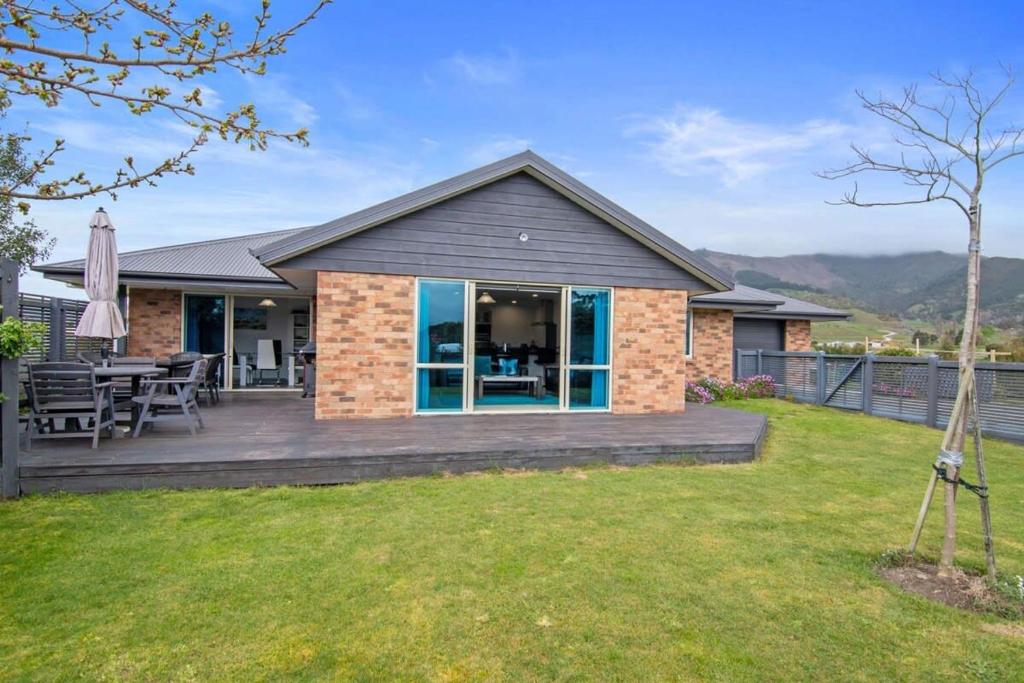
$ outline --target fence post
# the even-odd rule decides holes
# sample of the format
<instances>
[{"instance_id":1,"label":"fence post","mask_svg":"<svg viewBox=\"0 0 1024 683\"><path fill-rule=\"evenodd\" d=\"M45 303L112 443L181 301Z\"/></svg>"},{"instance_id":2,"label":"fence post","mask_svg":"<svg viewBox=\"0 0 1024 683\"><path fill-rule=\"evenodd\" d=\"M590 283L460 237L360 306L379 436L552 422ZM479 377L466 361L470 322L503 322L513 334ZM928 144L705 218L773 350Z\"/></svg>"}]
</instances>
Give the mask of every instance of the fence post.
<instances>
[{"instance_id":1,"label":"fence post","mask_svg":"<svg viewBox=\"0 0 1024 683\"><path fill-rule=\"evenodd\" d=\"M763 361L762 350L758 349L756 352L756 375L763 375Z\"/></svg>"},{"instance_id":2,"label":"fence post","mask_svg":"<svg viewBox=\"0 0 1024 683\"><path fill-rule=\"evenodd\" d=\"M938 356L932 353L928 358L927 385L927 401L926 424L930 427L937 427L938 399Z\"/></svg>"},{"instance_id":3,"label":"fence post","mask_svg":"<svg viewBox=\"0 0 1024 683\"><path fill-rule=\"evenodd\" d=\"M18 456L19 443L18 422L19 404L18 359L3 358L0 362L2 381L0 388L6 398L0 406L0 426L2 426L2 471L2 496L6 498L18 497L20 490ZM0 263L0 303L3 307L2 317L17 316L19 300L18 293L18 266L12 260L5 258Z\"/></svg>"},{"instance_id":4,"label":"fence post","mask_svg":"<svg viewBox=\"0 0 1024 683\"><path fill-rule=\"evenodd\" d=\"M63 360L61 343L62 333L61 308L59 299L55 297L50 299L49 304L49 326L48 331L49 345L46 357L47 361L54 362Z\"/></svg>"},{"instance_id":5,"label":"fence post","mask_svg":"<svg viewBox=\"0 0 1024 683\"><path fill-rule=\"evenodd\" d=\"M824 351L819 351L817 355L816 402L817 405L824 405L827 392L826 359Z\"/></svg>"},{"instance_id":6,"label":"fence post","mask_svg":"<svg viewBox=\"0 0 1024 683\"><path fill-rule=\"evenodd\" d=\"M872 415L872 409L873 388L874 380L874 354L866 353L864 357L864 362L862 378L862 386L863 412L867 415Z\"/></svg>"}]
</instances>

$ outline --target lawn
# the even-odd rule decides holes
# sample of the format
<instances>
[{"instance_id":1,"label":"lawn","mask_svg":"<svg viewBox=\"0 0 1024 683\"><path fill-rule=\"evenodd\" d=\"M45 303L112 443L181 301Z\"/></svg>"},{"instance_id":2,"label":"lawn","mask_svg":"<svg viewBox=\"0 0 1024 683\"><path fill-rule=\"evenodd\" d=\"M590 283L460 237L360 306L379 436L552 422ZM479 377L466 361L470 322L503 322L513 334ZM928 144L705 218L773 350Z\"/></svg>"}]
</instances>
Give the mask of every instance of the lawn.
<instances>
[{"instance_id":1,"label":"lawn","mask_svg":"<svg viewBox=\"0 0 1024 683\"><path fill-rule=\"evenodd\" d=\"M873 567L882 551L906 543L938 440L938 432L887 420L771 400L737 404L770 415L771 430L763 458L752 465L650 467L409 479L346 486L35 497L0 506L0 678L157 680L298 678L441 680L633 679L806 680L948 679L1021 680L1024 639L992 628L999 619L966 613L905 594L878 579ZM1024 448L992 441L988 447L997 548L1002 572L1024 574ZM982 567L976 498L961 497L961 563ZM934 557L940 542L936 504L922 550Z\"/></svg>"}]
</instances>

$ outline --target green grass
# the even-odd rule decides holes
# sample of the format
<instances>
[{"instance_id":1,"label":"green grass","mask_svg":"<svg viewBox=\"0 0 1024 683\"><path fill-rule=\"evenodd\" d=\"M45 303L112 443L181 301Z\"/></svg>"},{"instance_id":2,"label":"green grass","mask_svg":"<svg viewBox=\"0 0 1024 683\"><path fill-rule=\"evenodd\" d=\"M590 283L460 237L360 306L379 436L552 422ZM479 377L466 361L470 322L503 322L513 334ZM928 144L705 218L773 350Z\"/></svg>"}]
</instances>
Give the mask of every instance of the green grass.
<instances>
[{"instance_id":1,"label":"green grass","mask_svg":"<svg viewBox=\"0 0 1024 683\"><path fill-rule=\"evenodd\" d=\"M364 680L581 679L858 680L1020 679L1024 639L990 631L997 618L966 613L902 593L879 579L873 568L881 552L906 542L938 441L939 433L917 426L777 401L750 401L737 406L770 415L772 431L762 460L738 466L597 468L576 472L505 474L396 480L350 486L35 497L0 506L0 679L226 680L335 678ZM1005 573L1024 574L1024 448L993 441L987 443L998 558ZM976 499L962 495L959 562L976 569L983 566ZM936 504L924 537L924 553L938 554L940 514Z\"/></svg>"}]
</instances>

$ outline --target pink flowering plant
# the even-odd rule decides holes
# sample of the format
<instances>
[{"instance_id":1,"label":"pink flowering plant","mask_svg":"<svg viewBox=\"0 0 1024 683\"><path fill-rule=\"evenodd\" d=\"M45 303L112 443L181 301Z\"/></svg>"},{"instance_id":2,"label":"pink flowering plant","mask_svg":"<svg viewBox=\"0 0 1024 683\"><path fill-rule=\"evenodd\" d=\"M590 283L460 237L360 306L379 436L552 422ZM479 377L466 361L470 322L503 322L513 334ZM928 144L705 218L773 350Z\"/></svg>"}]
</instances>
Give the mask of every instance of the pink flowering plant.
<instances>
[{"instance_id":1,"label":"pink flowering plant","mask_svg":"<svg viewBox=\"0 0 1024 683\"><path fill-rule=\"evenodd\" d=\"M693 402L703 404L721 400L743 400L753 398L767 398L775 396L775 386L774 379L769 375L757 375L734 382L726 382L709 376L696 381L686 383L686 400Z\"/></svg>"}]
</instances>

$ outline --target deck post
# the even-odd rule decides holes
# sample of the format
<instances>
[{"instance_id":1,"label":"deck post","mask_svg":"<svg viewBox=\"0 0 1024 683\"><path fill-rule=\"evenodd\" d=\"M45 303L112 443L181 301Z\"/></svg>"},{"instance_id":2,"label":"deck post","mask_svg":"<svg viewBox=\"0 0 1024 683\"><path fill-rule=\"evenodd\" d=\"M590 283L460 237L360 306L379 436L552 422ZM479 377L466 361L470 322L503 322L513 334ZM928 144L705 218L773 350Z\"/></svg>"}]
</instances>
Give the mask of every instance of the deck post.
<instances>
[{"instance_id":1,"label":"deck post","mask_svg":"<svg viewBox=\"0 0 1024 683\"><path fill-rule=\"evenodd\" d=\"M937 427L938 399L938 356L934 354L928 355L927 380L927 401L926 424L930 427Z\"/></svg>"},{"instance_id":2,"label":"deck post","mask_svg":"<svg viewBox=\"0 0 1024 683\"><path fill-rule=\"evenodd\" d=\"M0 389L6 398L0 406L0 426L2 426L2 461L0 465L2 473L2 486L0 493L5 498L13 498L18 496L20 492L18 457L19 444L18 421L19 404L18 359L2 358L0 362ZM18 265L10 259L4 258L0 264L0 303L3 307L2 317L18 316L18 282L19 272Z\"/></svg>"},{"instance_id":3,"label":"deck post","mask_svg":"<svg viewBox=\"0 0 1024 683\"><path fill-rule=\"evenodd\" d=\"M827 371L825 353L824 351L819 351L816 360L817 364L816 393L816 405L824 405L827 392Z\"/></svg>"},{"instance_id":4,"label":"deck post","mask_svg":"<svg viewBox=\"0 0 1024 683\"><path fill-rule=\"evenodd\" d=\"M862 378L862 386L863 412L867 415L872 415L872 401L874 378L874 354L866 353L864 357L864 362Z\"/></svg>"}]
</instances>

